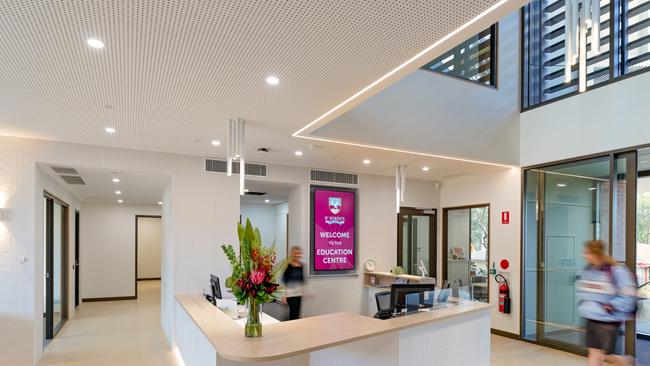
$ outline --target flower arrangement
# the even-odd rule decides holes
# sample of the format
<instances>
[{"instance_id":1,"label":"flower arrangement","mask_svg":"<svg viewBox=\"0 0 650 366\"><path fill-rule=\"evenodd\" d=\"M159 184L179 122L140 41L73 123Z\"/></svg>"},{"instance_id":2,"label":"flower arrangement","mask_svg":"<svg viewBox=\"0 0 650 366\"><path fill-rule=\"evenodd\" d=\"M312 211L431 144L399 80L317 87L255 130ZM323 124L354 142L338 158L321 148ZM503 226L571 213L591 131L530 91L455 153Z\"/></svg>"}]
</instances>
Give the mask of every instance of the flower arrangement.
<instances>
[{"instance_id":1,"label":"flower arrangement","mask_svg":"<svg viewBox=\"0 0 650 366\"><path fill-rule=\"evenodd\" d=\"M261 337L261 325L259 321L260 305L276 299L276 294L280 287L278 280L279 275L286 265L286 259L277 264L274 246L270 248L263 247L259 230L251 225L248 219L245 227L238 223L238 234L240 247L238 256L232 245L226 244L221 246L232 267L232 275L226 279L225 286L231 290L239 304L248 304L249 312L244 334L249 337Z\"/></svg>"}]
</instances>

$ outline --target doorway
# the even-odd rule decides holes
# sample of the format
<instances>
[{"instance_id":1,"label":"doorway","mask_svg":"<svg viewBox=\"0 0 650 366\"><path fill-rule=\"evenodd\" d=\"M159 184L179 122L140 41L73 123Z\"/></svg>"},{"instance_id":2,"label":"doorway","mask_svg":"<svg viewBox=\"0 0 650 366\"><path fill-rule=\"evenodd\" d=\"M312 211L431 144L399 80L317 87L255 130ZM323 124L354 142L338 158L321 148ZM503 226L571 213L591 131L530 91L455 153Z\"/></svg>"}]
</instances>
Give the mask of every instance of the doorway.
<instances>
[{"instance_id":1,"label":"doorway","mask_svg":"<svg viewBox=\"0 0 650 366\"><path fill-rule=\"evenodd\" d=\"M135 243L136 253L136 299L137 297L137 281L161 280L161 237L162 233L161 216L157 215L136 215L136 226L135 231L136 239Z\"/></svg>"},{"instance_id":2,"label":"doorway","mask_svg":"<svg viewBox=\"0 0 650 366\"><path fill-rule=\"evenodd\" d=\"M457 289L461 297L465 297L476 301L489 302L488 270L489 264L490 227L489 223L490 211L490 204L479 204L466 206L443 208L443 279L449 281L452 287Z\"/></svg>"},{"instance_id":3,"label":"doorway","mask_svg":"<svg viewBox=\"0 0 650 366\"><path fill-rule=\"evenodd\" d=\"M398 216L398 244L397 251L398 265L402 267L406 274L436 277L437 265L437 245L436 241L437 235L437 212L435 209L427 210L405 207L401 207Z\"/></svg>"},{"instance_id":4,"label":"doorway","mask_svg":"<svg viewBox=\"0 0 650 366\"><path fill-rule=\"evenodd\" d=\"M79 306L80 300L80 269L79 271L80 263L80 214L78 210L75 210L75 255L73 267L75 279L75 308Z\"/></svg>"},{"instance_id":5,"label":"doorway","mask_svg":"<svg viewBox=\"0 0 650 366\"><path fill-rule=\"evenodd\" d=\"M44 197L44 302L44 335L46 341L54 338L64 324L67 318L67 296L68 292L67 277L68 204L45 192Z\"/></svg>"}]
</instances>

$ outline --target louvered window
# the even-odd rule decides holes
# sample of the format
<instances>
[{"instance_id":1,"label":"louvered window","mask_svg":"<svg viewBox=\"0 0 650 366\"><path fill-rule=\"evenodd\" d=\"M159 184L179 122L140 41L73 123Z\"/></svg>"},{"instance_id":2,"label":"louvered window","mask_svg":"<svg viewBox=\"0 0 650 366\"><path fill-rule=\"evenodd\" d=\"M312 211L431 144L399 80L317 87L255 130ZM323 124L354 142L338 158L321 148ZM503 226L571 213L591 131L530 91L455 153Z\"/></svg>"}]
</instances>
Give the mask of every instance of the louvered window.
<instances>
[{"instance_id":1,"label":"louvered window","mask_svg":"<svg viewBox=\"0 0 650 366\"><path fill-rule=\"evenodd\" d=\"M624 14L626 14L624 21L626 45L624 58L625 62L625 71L629 73L644 69L650 67L650 0L635 0L625 2Z\"/></svg>"},{"instance_id":2,"label":"louvered window","mask_svg":"<svg viewBox=\"0 0 650 366\"><path fill-rule=\"evenodd\" d=\"M423 69L438 72L476 82L493 86L496 86L496 54L497 26L496 24L472 37L441 56L432 61L423 67Z\"/></svg>"},{"instance_id":3,"label":"louvered window","mask_svg":"<svg viewBox=\"0 0 650 366\"><path fill-rule=\"evenodd\" d=\"M572 75L570 83L564 81L565 51L565 4L567 0L534 0L524 7L522 17L523 25L522 110L561 97L578 93L578 63L572 66ZM616 80L621 76L648 67L650 63L650 50L648 46L650 42L650 0L600 0L600 53L595 53L591 43L591 28L587 35L587 89L591 88L599 84ZM577 1L581 6L585 1Z\"/></svg>"}]
</instances>

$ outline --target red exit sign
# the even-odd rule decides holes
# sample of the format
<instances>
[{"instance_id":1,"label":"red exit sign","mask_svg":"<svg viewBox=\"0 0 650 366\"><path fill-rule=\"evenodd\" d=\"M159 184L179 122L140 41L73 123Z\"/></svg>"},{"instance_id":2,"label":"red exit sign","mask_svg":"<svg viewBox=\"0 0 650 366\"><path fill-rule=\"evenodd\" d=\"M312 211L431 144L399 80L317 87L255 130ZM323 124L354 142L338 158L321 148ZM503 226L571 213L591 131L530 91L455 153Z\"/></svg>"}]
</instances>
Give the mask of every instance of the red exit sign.
<instances>
[{"instance_id":1,"label":"red exit sign","mask_svg":"<svg viewBox=\"0 0 650 366\"><path fill-rule=\"evenodd\" d=\"M503 224L509 224L510 220L510 212L508 211L502 211L501 216L502 225Z\"/></svg>"}]
</instances>

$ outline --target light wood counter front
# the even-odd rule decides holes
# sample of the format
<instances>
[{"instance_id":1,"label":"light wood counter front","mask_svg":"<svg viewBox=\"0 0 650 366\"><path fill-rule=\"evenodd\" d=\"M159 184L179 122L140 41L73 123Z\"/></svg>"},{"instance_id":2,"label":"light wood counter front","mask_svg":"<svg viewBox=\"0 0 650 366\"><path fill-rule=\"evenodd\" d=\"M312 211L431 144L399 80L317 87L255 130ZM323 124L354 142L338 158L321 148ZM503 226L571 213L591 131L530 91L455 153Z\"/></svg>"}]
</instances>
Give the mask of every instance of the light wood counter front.
<instances>
[{"instance_id":1,"label":"light wood counter front","mask_svg":"<svg viewBox=\"0 0 650 366\"><path fill-rule=\"evenodd\" d=\"M263 338L246 338L242 329L230 317L207 301L199 294L176 295L176 323L182 322L187 315L216 351L216 358L246 363L253 362L281 360L363 340L391 333L399 334L403 330L428 324L444 322L451 319L446 324L462 323L462 318L479 311L483 317L488 317L487 328L475 330L486 335L485 341L489 346L489 311L490 305L476 302L465 302L428 312L385 320L381 320L349 313L336 313L306 318L294 321L265 325L263 329ZM183 349L179 346L182 356L186 359ZM180 324L180 328L187 328L187 324ZM220 365L237 363L221 362ZM198 364L186 361L186 365Z\"/></svg>"}]
</instances>

